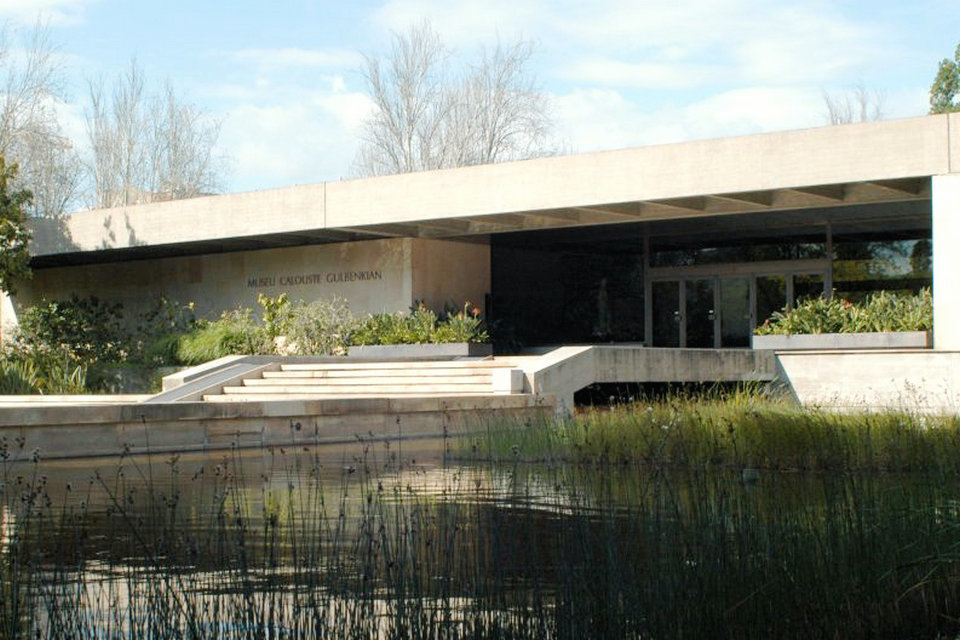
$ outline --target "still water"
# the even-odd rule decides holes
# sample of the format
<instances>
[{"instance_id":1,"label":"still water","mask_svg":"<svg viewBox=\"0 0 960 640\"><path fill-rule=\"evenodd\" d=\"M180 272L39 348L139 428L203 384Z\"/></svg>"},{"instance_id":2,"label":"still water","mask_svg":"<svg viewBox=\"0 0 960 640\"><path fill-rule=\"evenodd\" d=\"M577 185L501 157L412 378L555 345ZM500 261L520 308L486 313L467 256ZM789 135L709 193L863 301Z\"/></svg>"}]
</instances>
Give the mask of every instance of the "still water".
<instances>
[{"instance_id":1,"label":"still water","mask_svg":"<svg viewBox=\"0 0 960 640\"><path fill-rule=\"evenodd\" d=\"M525 637L927 637L956 632L960 606L960 483L955 476L902 475L744 474L741 470L667 471L634 466L589 466L471 463L454 460L444 440L295 449L239 450L218 453L50 462L6 462L2 469L3 637Z\"/></svg>"}]
</instances>

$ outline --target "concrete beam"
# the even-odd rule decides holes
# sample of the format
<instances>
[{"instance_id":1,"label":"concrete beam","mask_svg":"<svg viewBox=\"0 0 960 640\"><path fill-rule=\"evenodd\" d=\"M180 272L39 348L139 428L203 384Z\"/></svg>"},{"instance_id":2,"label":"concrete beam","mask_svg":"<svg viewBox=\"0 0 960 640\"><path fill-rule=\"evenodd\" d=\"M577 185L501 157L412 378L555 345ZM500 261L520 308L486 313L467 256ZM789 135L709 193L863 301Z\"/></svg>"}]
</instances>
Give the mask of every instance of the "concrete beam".
<instances>
[{"instance_id":1,"label":"concrete beam","mask_svg":"<svg viewBox=\"0 0 960 640\"><path fill-rule=\"evenodd\" d=\"M607 208L606 203L642 203L640 213L656 218L698 215L709 208L702 198L715 194L753 194L781 190L770 206L819 206L844 203L841 185L868 182L878 183L960 171L960 118L945 115L691 142L382 177L75 213L59 224L37 223L31 250L37 255L238 239L327 228L393 232L387 225L408 225L400 235L415 235L417 221L480 217L577 208Z\"/></svg>"}]
</instances>

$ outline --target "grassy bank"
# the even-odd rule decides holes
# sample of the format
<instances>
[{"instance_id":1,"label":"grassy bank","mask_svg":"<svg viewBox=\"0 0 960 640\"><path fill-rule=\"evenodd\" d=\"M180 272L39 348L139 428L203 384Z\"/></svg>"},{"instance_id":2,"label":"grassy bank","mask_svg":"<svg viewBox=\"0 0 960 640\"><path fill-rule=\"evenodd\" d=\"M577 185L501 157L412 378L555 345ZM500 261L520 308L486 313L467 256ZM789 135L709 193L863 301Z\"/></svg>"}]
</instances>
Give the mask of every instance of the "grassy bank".
<instances>
[{"instance_id":1,"label":"grassy bank","mask_svg":"<svg viewBox=\"0 0 960 640\"><path fill-rule=\"evenodd\" d=\"M843 413L800 407L782 398L770 396L756 389L698 396L672 396L583 411L572 419L517 422L491 420L477 425L476 434L464 439L457 452L465 459L517 460L550 460L583 463L642 463L655 467L711 468L718 467L837 471L923 471L960 472L960 419L954 416L927 416L905 411Z\"/></svg>"}]
</instances>

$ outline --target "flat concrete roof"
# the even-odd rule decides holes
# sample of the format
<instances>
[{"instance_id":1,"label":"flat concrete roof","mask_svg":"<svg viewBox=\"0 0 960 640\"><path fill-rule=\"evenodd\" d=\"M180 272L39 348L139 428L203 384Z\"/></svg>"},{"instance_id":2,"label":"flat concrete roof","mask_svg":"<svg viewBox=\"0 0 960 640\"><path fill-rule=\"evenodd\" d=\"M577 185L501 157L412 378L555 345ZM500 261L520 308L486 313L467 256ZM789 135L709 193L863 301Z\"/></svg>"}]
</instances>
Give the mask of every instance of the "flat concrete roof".
<instances>
[{"instance_id":1,"label":"flat concrete roof","mask_svg":"<svg viewBox=\"0 0 960 640\"><path fill-rule=\"evenodd\" d=\"M543 158L525 161L318 184L80 212L59 221L37 220L31 249L36 267L391 237L455 237L544 228L673 219L724 214L788 210L930 199L930 176L960 172L960 114L949 114Z\"/></svg>"}]
</instances>

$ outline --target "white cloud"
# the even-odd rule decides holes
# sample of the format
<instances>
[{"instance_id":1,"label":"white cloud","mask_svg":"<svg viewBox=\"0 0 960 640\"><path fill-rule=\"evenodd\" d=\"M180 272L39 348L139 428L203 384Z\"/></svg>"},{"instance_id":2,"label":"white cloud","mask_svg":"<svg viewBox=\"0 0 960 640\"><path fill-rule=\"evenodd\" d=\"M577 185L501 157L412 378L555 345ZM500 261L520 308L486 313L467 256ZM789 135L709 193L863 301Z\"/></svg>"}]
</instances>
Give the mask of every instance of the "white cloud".
<instances>
[{"instance_id":1,"label":"white cloud","mask_svg":"<svg viewBox=\"0 0 960 640\"><path fill-rule=\"evenodd\" d=\"M273 49L244 49L230 53L230 57L241 64L250 64L262 69L301 68L350 68L358 66L362 61L362 56L357 52L341 49L320 50L296 48L277 48Z\"/></svg>"},{"instance_id":2,"label":"white cloud","mask_svg":"<svg viewBox=\"0 0 960 640\"><path fill-rule=\"evenodd\" d=\"M596 0L589 3L564 0L516 3L505 0L388 0L375 12L374 21L397 32L427 17L448 44L490 42L496 35L534 37L541 44L541 59L550 59L556 66L546 74L585 85L593 82L609 86L635 87L640 86L672 90L700 82L758 85L804 82L825 83L839 73L849 73L897 54L883 48L887 39L870 23L846 16L840 0Z\"/></svg>"},{"instance_id":3,"label":"white cloud","mask_svg":"<svg viewBox=\"0 0 960 640\"><path fill-rule=\"evenodd\" d=\"M39 21L53 25L68 25L82 22L86 8L98 0L0 0L0 18L12 20L17 23L30 25Z\"/></svg>"},{"instance_id":4,"label":"white cloud","mask_svg":"<svg viewBox=\"0 0 960 640\"><path fill-rule=\"evenodd\" d=\"M646 110L614 89L576 91L555 98L557 129L568 133L568 142L574 152L585 152L735 135L818 126L825 123L822 97L817 90L774 87L757 87L722 92L692 103Z\"/></svg>"},{"instance_id":5,"label":"white cloud","mask_svg":"<svg viewBox=\"0 0 960 640\"><path fill-rule=\"evenodd\" d=\"M224 121L220 138L222 150L231 158L233 168L230 179L234 191L296 183L313 183L347 177L346 173L352 162L356 146L356 131L370 107L368 98L362 94L324 90L312 91L288 88L256 103L249 101L239 104Z\"/></svg>"},{"instance_id":6,"label":"white cloud","mask_svg":"<svg viewBox=\"0 0 960 640\"><path fill-rule=\"evenodd\" d=\"M631 63L604 57L592 56L575 62L562 68L556 75L572 81L620 87L671 89L687 89L716 82L720 68L707 65L669 62L639 62Z\"/></svg>"},{"instance_id":7,"label":"white cloud","mask_svg":"<svg viewBox=\"0 0 960 640\"><path fill-rule=\"evenodd\" d=\"M794 129L825 124L825 110L821 94L816 90L797 88L773 87L754 87L726 91L687 106L682 111L682 117L692 136L698 138Z\"/></svg>"},{"instance_id":8,"label":"white cloud","mask_svg":"<svg viewBox=\"0 0 960 640\"><path fill-rule=\"evenodd\" d=\"M802 82L820 83L862 67L875 64L884 58L883 40L868 27L833 17L828 18L818 12L795 7L775 12L765 29L735 44L733 48L735 61L747 81L784 84Z\"/></svg>"},{"instance_id":9,"label":"white cloud","mask_svg":"<svg viewBox=\"0 0 960 640\"><path fill-rule=\"evenodd\" d=\"M373 14L374 23L389 31L402 32L426 19L450 47L492 42L499 36L510 38L529 34L536 29L544 11L544 3L535 1L519 2L512 0L465 0L457 3L446 0L388 0Z\"/></svg>"}]
</instances>

